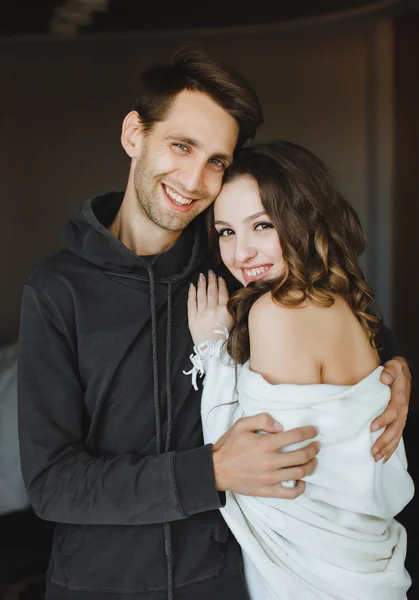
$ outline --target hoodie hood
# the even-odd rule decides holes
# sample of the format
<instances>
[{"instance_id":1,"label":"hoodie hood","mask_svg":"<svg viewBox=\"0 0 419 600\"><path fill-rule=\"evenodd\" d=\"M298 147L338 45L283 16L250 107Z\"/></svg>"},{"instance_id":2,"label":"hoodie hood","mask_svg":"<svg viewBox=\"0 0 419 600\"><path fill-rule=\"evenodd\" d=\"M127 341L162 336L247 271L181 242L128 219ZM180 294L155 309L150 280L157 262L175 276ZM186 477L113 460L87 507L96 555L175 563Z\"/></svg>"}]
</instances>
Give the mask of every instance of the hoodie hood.
<instances>
[{"instance_id":1,"label":"hoodie hood","mask_svg":"<svg viewBox=\"0 0 419 600\"><path fill-rule=\"evenodd\" d=\"M207 234L203 215L198 216L184 231L172 248L161 254L153 256L137 256L109 232L108 228L113 221L121 205L124 196L124 192L111 192L91 199L82 206L76 209L71 219L65 228L62 238L63 246L74 255L93 264L101 270L117 274L131 274L139 278L149 279L148 272L151 266L157 281L162 280L172 282L185 278L199 267L208 252Z\"/></svg>"}]
</instances>

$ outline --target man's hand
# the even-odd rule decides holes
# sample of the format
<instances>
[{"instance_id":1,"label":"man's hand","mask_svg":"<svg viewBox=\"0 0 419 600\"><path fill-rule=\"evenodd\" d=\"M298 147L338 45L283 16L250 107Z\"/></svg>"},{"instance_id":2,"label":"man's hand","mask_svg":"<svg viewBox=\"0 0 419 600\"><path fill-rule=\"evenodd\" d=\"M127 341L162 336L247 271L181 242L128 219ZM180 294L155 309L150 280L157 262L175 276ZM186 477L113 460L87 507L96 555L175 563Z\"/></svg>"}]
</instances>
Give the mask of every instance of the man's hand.
<instances>
[{"instance_id":1,"label":"man's hand","mask_svg":"<svg viewBox=\"0 0 419 600\"><path fill-rule=\"evenodd\" d=\"M241 418L221 437L213 447L213 455L216 486L219 491L229 490L243 495L290 499L294 499L304 492L305 484L301 479L313 472L317 465L317 454L320 448L319 442L313 442L303 448L292 451L280 452L284 447L315 438L318 434L317 428L310 426L297 428L283 432L281 426L265 412L252 417ZM296 480L295 488L283 487L282 482ZM270 435L260 435L258 431L265 431Z\"/></svg>"},{"instance_id":2,"label":"man's hand","mask_svg":"<svg viewBox=\"0 0 419 600\"><path fill-rule=\"evenodd\" d=\"M397 357L385 363L385 370L383 370L380 378L382 383L389 385L391 390L391 398L388 406L384 413L375 419L371 426L371 431L376 431L385 426L385 430L375 443L371 451L376 462L385 456L384 461L385 463L397 448L405 426L408 413L411 387L411 374L405 358Z\"/></svg>"}]
</instances>

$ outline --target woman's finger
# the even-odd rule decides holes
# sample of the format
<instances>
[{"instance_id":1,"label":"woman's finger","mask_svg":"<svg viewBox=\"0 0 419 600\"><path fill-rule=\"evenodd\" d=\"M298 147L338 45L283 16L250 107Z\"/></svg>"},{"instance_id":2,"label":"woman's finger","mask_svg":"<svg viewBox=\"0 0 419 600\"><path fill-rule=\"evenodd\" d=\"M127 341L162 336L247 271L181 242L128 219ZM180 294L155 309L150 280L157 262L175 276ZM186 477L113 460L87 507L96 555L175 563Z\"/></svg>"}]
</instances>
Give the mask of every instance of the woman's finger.
<instances>
[{"instance_id":1,"label":"woman's finger","mask_svg":"<svg viewBox=\"0 0 419 600\"><path fill-rule=\"evenodd\" d=\"M197 306L198 312L206 310L207 305L207 298L206 279L202 272L199 276L197 287Z\"/></svg>"},{"instance_id":2,"label":"woman's finger","mask_svg":"<svg viewBox=\"0 0 419 600\"><path fill-rule=\"evenodd\" d=\"M224 306L227 304L229 298L229 294L227 286L225 281L222 277L218 277L218 301L219 305Z\"/></svg>"},{"instance_id":3,"label":"woman's finger","mask_svg":"<svg viewBox=\"0 0 419 600\"><path fill-rule=\"evenodd\" d=\"M217 278L214 273L211 269L208 273L207 301L207 307L210 309L216 309L218 302L218 289Z\"/></svg>"},{"instance_id":4,"label":"woman's finger","mask_svg":"<svg viewBox=\"0 0 419 600\"><path fill-rule=\"evenodd\" d=\"M196 288L194 284L190 283L188 294L187 306L188 314L188 320L190 324L196 318L197 312L197 305Z\"/></svg>"}]
</instances>

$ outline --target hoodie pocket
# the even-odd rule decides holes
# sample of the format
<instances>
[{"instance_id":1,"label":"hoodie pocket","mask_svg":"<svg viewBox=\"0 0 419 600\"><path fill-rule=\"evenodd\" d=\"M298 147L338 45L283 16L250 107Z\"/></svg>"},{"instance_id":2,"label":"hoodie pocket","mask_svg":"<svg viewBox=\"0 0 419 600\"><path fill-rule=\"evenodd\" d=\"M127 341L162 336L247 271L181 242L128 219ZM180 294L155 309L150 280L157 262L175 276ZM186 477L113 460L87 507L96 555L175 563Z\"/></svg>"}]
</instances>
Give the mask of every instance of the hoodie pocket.
<instances>
[{"instance_id":1,"label":"hoodie pocket","mask_svg":"<svg viewBox=\"0 0 419 600\"><path fill-rule=\"evenodd\" d=\"M220 513L220 518L217 519L215 527L214 536L214 540L222 544L225 544L228 538L229 530L228 525Z\"/></svg>"},{"instance_id":2,"label":"hoodie pocket","mask_svg":"<svg viewBox=\"0 0 419 600\"><path fill-rule=\"evenodd\" d=\"M58 540L54 552L52 582L75 591L111 591L116 593L166 591L167 571L167 558L165 552L164 534L162 524L143 526L64 526L71 528ZM223 543L225 536L224 521L218 511L212 511L201 516L171 523L172 537L172 559L175 587L179 588L215 577L222 572L224 565L225 544Z\"/></svg>"},{"instance_id":3,"label":"hoodie pocket","mask_svg":"<svg viewBox=\"0 0 419 600\"><path fill-rule=\"evenodd\" d=\"M72 558L80 545L85 526L79 525L58 524L55 528L52 552L52 561L53 567L52 580L60 585L65 585L68 581L68 568Z\"/></svg>"}]
</instances>

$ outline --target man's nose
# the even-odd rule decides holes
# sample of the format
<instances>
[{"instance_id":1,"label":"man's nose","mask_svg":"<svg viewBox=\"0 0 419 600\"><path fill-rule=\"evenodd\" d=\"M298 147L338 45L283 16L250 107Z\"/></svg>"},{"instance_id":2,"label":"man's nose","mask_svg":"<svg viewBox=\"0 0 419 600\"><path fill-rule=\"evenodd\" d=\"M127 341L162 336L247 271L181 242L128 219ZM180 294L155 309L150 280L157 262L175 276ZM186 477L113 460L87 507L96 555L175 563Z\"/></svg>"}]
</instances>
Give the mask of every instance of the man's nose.
<instances>
[{"instance_id":1,"label":"man's nose","mask_svg":"<svg viewBox=\"0 0 419 600\"><path fill-rule=\"evenodd\" d=\"M202 192L204 185L204 172L205 166L198 161L191 164L180 173L179 179L185 190L185 192L193 197L194 194Z\"/></svg>"}]
</instances>

